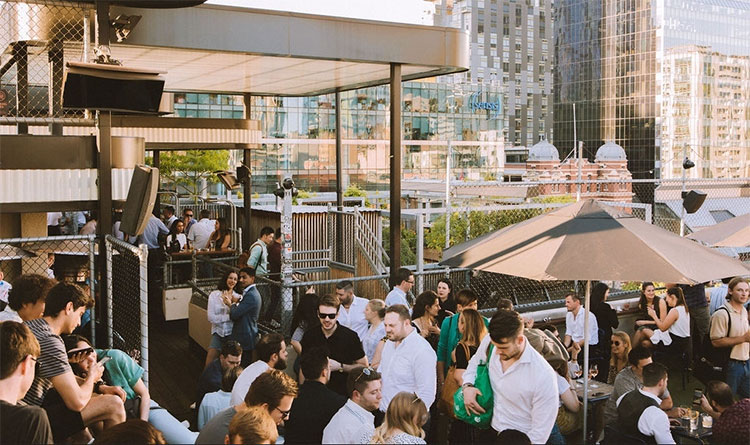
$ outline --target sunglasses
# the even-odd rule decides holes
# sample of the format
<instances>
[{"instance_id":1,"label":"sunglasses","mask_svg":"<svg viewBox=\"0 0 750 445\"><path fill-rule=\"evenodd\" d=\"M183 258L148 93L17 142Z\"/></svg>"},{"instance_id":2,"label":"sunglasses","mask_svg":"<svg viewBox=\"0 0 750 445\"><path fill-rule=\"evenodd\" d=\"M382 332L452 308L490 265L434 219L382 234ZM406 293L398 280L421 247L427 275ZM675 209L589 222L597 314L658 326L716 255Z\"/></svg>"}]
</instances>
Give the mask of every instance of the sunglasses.
<instances>
[{"instance_id":1,"label":"sunglasses","mask_svg":"<svg viewBox=\"0 0 750 445\"><path fill-rule=\"evenodd\" d=\"M355 380L355 383L359 381L360 378L362 378L362 376L370 376L376 371L370 367L366 367L365 369L364 367L358 376Z\"/></svg>"},{"instance_id":2,"label":"sunglasses","mask_svg":"<svg viewBox=\"0 0 750 445\"><path fill-rule=\"evenodd\" d=\"M413 396L416 398L411 402L412 404L416 403L421 400L417 394L415 393L413 393Z\"/></svg>"},{"instance_id":3,"label":"sunglasses","mask_svg":"<svg viewBox=\"0 0 750 445\"><path fill-rule=\"evenodd\" d=\"M622 345L621 344L619 341L615 341L614 340L613 345L618 346Z\"/></svg>"},{"instance_id":4,"label":"sunglasses","mask_svg":"<svg viewBox=\"0 0 750 445\"><path fill-rule=\"evenodd\" d=\"M322 313L318 313L319 318L322 319L328 318L332 320L336 318L337 314L338 313L328 313L326 314Z\"/></svg>"},{"instance_id":5,"label":"sunglasses","mask_svg":"<svg viewBox=\"0 0 750 445\"><path fill-rule=\"evenodd\" d=\"M274 409L276 410L281 414L283 419L288 419L290 414L291 410L285 411L282 410L277 407Z\"/></svg>"}]
</instances>

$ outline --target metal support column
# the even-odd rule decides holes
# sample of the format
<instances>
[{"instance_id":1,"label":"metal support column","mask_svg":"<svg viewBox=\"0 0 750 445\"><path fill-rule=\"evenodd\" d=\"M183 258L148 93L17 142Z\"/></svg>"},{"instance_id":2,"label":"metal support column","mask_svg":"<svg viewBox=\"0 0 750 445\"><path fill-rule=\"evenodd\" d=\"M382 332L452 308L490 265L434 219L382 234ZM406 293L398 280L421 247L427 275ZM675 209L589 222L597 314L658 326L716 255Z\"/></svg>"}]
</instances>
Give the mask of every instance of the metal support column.
<instances>
[{"instance_id":1,"label":"metal support column","mask_svg":"<svg viewBox=\"0 0 750 445\"><path fill-rule=\"evenodd\" d=\"M141 357L140 364L144 371L142 378L144 383L148 386L149 378L149 352L148 315L149 311L148 306L148 284L147 280L148 272L148 246L142 243L138 248L139 252L139 288L140 310L140 326L141 342L140 349Z\"/></svg>"},{"instance_id":2,"label":"metal support column","mask_svg":"<svg viewBox=\"0 0 750 445\"><path fill-rule=\"evenodd\" d=\"M291 286L293 282L292 245L292 187L284 189L283 208L281 216L282 251L281 252L281 276L282 286L281 291L282 305L281 324L282 334L288 339L291 335L290 330L293 312L293 289Z\"/></svg>"},{"instance_id":3,"label":"metal support column","mask_svg":"<svg viewBox=\"0 0 750 445\"><path fill-rule=\"evenodd\" d=\"M341 106L340 91L337 89L335 93L335 127L336 167L336 200L338 213L336 213L336 229L335 233L336 239L333 244L336 248L332 258L336 261L341 262L343 253L342 249L343 239L343 215L339 212L343 212L343 171L341 121Z\"/></svg>"},{"instance_id":4,"label":"metal support column","mask_svg":"<svg viewBox=\"0 0 750 445\"><path fill-rule=\"evenodd\" d=\"M160 171L160 150L153 150L152 162L152 166ZM154 207L152 210L153 215L159 218L160 216L160 198L157 194L157 198L155 202ZM177 196L175 201L179 202L179 196ZM182 215L177 214L178 218ZM159 179L159 185L161 182Z\"/></svg>"},{"instance_id":5,"label":"metal support column","mask_svg":"<svg viewBox=\"0 0 750 445\"><path fill-rule=\"evenodd\" d=\"M49 74L49 116L54 117L63 117L62 108L62 89L64 70L63 62L64 52L63 41L59 39L55 39L50 41L48 49L48 60L50 69ZM49 125L51 135L55 135L59 136L63 135L63 125L60 123L53 123Z\"/></svg>"},{"instance_id":6,"label":"metal support column","mask_svg":"<svg viewBox=\"0 0 750 445\"><path fill-rule=\"evenodd\" d=\"M396 277L398 270L401 266L400 250L401 242L400 232L401 226L401 170L402 104L401 65L397 63L391 63L390 68L390 209L390 228L389 232L390 240L390 270L391 284L396 286Z\"/></svg>"},{"instance_id":7,"label":"metal support column","mask_svg":"<svg viewBox=\"0 0 750 445\"><path fill-rule=\"evenodd\" d=\"M98 139L97 144L99 149L98 164L98 175L99 197L97 234L99 238L100 252L104 252L106 248L105 236L112 230L112 174L111 151L111 113L107 111L97 112ZM105 258L101 255L98 269L103 275L100 280L111 283L111 263L105 266ZM100 301L105 302L110 300L110 294L100 296ZM111 314L111 307L106 307L102 309ZM111 292L111 285L107 287L107 292ZM107 329L112 329L110 324ZM111 343L107 346L111 347Z\"/></svg>"},{"instance_id":8,"label":"metal support column","mask_svg":"<svg viewBox=\"0 0 750 445\"><path fill-rule=\"evenodd\" d=\"M13 44L13 57L16 63L17 75L16 85L17 91L16 97L17 115L20 117L29 117L29 95L28 72L28 47L26 42L17 42ZM17 128L18 134L28 134L28 123L18 123Z\"/></svg>"},{"instance_id":9,"label":"metal support column","mask_svg":"<svg viewBox=\"0 0 750 445\"><path fill-rule=\"evenodd\" d=\"M252 188L251 179L249 178L243 186L243 224L242 229L244 233L242 251L249 249L252 242L253 236L250 229ZM252 96L249 94L245 94L243 98L244 100L244 115L245 119L251 119L251 102ZM251 151L247 148L243 150L243 164L249 168L251 168Z\"/></svg>"}]
</instances>

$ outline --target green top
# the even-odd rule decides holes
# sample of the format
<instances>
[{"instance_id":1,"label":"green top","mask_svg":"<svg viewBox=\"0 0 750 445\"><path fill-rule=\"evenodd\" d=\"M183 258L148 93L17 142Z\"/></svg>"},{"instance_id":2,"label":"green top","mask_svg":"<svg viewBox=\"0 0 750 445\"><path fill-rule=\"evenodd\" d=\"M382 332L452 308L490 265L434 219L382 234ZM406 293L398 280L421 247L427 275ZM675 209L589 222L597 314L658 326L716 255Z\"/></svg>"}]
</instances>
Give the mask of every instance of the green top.
<instances>
[{"instance_id":1,"label":"green top","mask_svg":"<svg viewBox=\"0 0 750 445\"><path fill-rule=\"evenodd\" d=\"M456 347L461 338L461 335L458 328L458 319L461 313L459 313L443 320L437 351L437 360L444 363L444 370L446 373L453 362L452 357L452 352ZM489 319L482 317L487 328L489 325Z\"/></svg>"},{"instance_id":2,"label":"green top","mask_svg":"<svg viewBox=\"0 0 750 445\"><path fill-rule=\"evenodd\" d=\"M95 349L99 361L104 357L113 357L104 365L109 377L111 386L121 386L126 393L128 400L136 397L134 387L145 371L131 357L124 352L116 349L107 350Z\"/></svg>"}]
</instances>

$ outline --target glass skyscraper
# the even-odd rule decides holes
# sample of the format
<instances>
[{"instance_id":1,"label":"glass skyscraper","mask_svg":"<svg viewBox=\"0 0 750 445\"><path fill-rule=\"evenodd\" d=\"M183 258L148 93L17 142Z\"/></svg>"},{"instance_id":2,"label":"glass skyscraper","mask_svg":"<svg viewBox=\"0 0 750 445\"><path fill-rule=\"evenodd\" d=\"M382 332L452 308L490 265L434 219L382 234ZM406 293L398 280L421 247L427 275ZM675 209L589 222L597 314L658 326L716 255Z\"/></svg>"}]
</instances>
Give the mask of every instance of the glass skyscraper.
<instances>
[{"instance_id":1,"label":"glass skyscraper","mask_svg":"<svg viewBox=\"0 0 750 445\"><path fill-rule=\"evenodd\" d=\"M748 165L747 115L738 111L747 105L747 83L737 71L733 79L726 77L726 70L742 70L740 60L750 55L750 0L606 0L598 3L581 0L561 0L555 3L555 44L554 115L555 143L562 151L573 149L574 135L585 144L585 153L590 159L598 147L610 139L624 147L628 157L628 167L635 178L672 177L681 175L680 167L675 168L675 158L681 163L683 150L700 166L690 174L707 177L723 175L722 171L708 167L720 144L728 148L737 161ZM727 59L711 68L695 65L693 71L675 70L675 57L691 44L696 58L701 51L713 53L712 60ZM691 115L694 123L688 137L681 135L691 127L675 117L676 112L687 112L684 103L699 104L702 116ZM701 130L717 119L730 119L733 123L720 136ZM675 87L675 75L701 78L695 88ZM718 89L726 90L722 96L709 93ZM576 125L574 130L573 103L576 111ZM711 111L723 109L721 117Z\"/></svg>"}]
</instances>

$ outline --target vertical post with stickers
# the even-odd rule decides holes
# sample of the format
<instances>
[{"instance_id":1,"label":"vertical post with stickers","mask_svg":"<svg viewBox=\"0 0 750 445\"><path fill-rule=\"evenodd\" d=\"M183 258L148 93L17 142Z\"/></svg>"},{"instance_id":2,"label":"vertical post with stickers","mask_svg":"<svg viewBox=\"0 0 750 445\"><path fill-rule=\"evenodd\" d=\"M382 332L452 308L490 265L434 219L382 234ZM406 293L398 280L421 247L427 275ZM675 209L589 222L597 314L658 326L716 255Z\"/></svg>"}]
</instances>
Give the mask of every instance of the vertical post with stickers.
<instances>
[{"instance_id":1,"label":"vertical post with stickers","mask_svg":"<svg viewBox=\"0 0 750 445\"><path fill-rule=\"evenodd\" d=\"M292 252L292 204L293 196L297 194L297 190L294 187L294 183L291 177L287 177L282 181L283 197L283 205L281 215L281 228L282 244L281 267L282 289L281 295L282 301L282 314L281 318L282 332L285 336L289 334L293 310L293 288L291 287L293 279Z\"/></svg>"}]
</instances>

